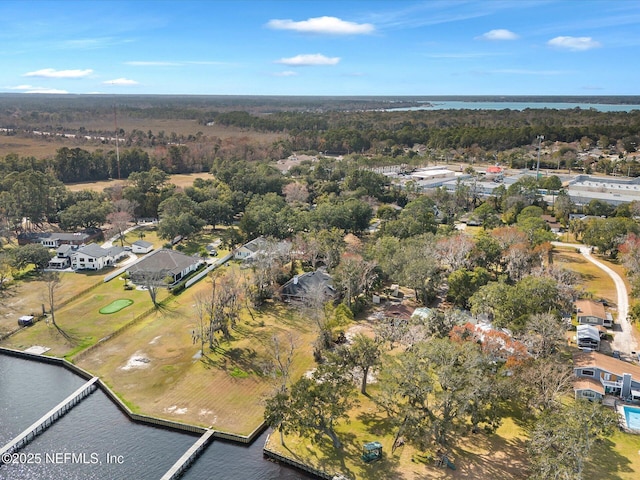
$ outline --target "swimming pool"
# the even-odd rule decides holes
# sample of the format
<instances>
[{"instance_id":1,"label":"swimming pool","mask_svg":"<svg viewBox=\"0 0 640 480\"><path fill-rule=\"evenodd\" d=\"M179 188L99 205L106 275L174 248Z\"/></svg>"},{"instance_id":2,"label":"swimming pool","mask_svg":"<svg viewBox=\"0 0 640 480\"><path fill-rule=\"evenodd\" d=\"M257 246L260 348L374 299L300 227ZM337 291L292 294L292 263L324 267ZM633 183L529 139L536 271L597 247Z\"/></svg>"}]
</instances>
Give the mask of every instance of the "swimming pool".
<instances>
[{"instance_id":1,"label":"swimming pool","mask_svg":"<svg viewBox=\"0 0 640 480\"><path fill-rule=\"evenodd\" d=\"M633 430L640 431L640 408L633 407L627 406L623 406L625 418L628 429Z\"/></svg>"}]
</instances>

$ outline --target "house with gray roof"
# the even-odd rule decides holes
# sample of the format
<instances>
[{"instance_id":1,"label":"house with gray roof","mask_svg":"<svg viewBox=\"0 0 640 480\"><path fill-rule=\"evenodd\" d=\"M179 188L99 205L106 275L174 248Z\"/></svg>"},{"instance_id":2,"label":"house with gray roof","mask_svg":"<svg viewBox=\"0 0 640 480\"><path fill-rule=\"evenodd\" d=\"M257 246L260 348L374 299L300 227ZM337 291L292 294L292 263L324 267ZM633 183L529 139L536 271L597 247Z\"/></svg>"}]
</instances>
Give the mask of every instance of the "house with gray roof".
<instances>
[{"instance_id":1,"label":"house with gray roof","mask_svg":"<svg viewBox=\"0 0 640 480\"><path fill-rule=\"evenodd\" d=\"M331 277L323 267L313 272L309 272L295 276L281 287L280 294L281 299L286 302L303 302L320 295L324 302L336 297L337 293L333 286Z\"/></svg>"},{"instance_id":2,"label":"house with gray roof","mask_svg":"<svg viewBox=\"0 0 640 480\"><path fill-rule=\"evenodd\" d=\"M128 253L121 247L112 247L105 249L96 244L90 244L80 247L71 254L71 267L75 270L100 270L108 266L113 266Z\"/></svg>"},{"instance_id":3,"label":"house with gray roof","mask_svg":"<svg viewBox=\"0 0 640 480\"><path fill-rule=\"evenodd\" d=\"M267 240L262 236L252 240L238 248L234 253L234 259L243 260L250 260L265 249L267 244Z\"/></svg>"},{"instance_id":4,"label":"house with gray roof","mask_svg":"<svg viewBox=\"0 0 640 480\"><path fill-rule=\"evenodd\" d=\"M48 248L57 248L62 245L74 245L79 246L98 239L102 236L102 231L98 229L88 229L84 231L72 233L66 232L36 232L20 233L18 236L18 245L25 245L31 243L39 243Z\"/></svg>"},{"instance_id":5,"label":"house with gray roof","mask_svg":"<svg viewBox=\"0 0 640 480\"><path fill-rule=\"evenodd\" d=\"M131 244L132 252L138 254L144 254L149 253L152 249L153 251L153 243L142 240L137 240Z\"/></svg>"},{"instance_id":6,"label":"house with gray roof","mask_svg":"<svg viewBox=\"0 0 640 480\"><path fill-rule=\"evenodd\" d=\"M150 253L134 264L130 266L127 270L132 282L141 285L148 282L150 279L158 285L167 286L173 286L193 272L197 270L204 261L200 258L187 255L178 251L167 249L161 249Z\"/></svg>"}]
</instances>

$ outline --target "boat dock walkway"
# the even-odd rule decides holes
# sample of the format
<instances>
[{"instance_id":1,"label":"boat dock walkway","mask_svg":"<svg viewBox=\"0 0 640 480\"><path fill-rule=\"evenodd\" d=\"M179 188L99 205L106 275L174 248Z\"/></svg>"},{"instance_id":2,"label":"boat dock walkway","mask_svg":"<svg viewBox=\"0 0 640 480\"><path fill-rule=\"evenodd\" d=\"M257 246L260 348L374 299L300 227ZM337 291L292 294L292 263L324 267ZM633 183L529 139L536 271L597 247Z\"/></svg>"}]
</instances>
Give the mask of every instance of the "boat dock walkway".
<instances>
[{"instance_id":1,"label":"boat dock walkway","mask_svg":"<svg viewBox=\"0 0 640 480\"><path fill-rule=\"evenodd\" d=\"M94 377L66 398L20 434L0 449L0 464L3 464L2 459L5 454L10 454L14 453L26 445L71 409L83 399L93 392L97 387L96 383L100 378Z\"/></svg>"},{"instance_id":2,"label":"boat dock walkway","mask_svg":"<svg viewBox=\"0 0 640 480\"><path fill-rule=\"evenodd\" d=\"M162 477L161 480L174 480L180 477L189 466L206 447L216 431L208 429L175 463Z\"/></svg>"}]
</instances>

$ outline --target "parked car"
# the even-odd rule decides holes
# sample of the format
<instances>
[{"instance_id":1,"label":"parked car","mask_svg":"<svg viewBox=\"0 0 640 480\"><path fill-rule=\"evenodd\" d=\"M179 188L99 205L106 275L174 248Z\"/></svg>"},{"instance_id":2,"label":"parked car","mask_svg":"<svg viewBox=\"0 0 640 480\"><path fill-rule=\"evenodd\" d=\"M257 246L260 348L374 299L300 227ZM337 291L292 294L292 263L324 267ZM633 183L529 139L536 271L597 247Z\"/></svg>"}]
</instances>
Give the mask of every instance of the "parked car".
<instances>
[{"instance_id":1,"label":"parked car","mask_svg":"<svg viewBox=\"0 0 640 480\"><path fill-rule=\"evenodd\" d=\"M616 350L612 353L613 358L620 359L621 357L620 352Z\"/></svg>"}]
</instances>

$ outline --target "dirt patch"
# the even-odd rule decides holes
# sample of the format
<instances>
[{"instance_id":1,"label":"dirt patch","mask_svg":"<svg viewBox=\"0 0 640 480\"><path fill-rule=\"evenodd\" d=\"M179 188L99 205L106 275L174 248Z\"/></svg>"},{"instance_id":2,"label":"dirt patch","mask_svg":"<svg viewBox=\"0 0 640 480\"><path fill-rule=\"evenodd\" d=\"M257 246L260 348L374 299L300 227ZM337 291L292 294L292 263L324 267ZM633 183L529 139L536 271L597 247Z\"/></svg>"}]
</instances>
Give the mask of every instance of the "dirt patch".
<instances>
[{"instance_id":1,"label":"dirt patch","mask_svg":"<svg viewBox=\"0 0 640 480\"><path fill-rule=\"evenodd\" d=\"M119 368L126 371L134 369L145 368L149 368L150 360L140 352L136 352L135 354L130 357L124 366Z\"/></svg>"},{"instance_id":2,"label":"dirt patch","mask_svg":"<svg viewBox=\"0 0 640 480\"><path fill-rule=\"evenodd\" d=\"M65 185L68 190L75 192L86 190L101 192L106 188L110 188L119 185L127 185L127 181L113 180L105 180L103 181L87 182L68 184ZM209 179L213 178L211 174L207 172L201 172L203 173L183 174L178 174L170 175L168 182L182 188L193 185L194 180L198 178L205 179Z\"/></svg>"}]
</instances>

